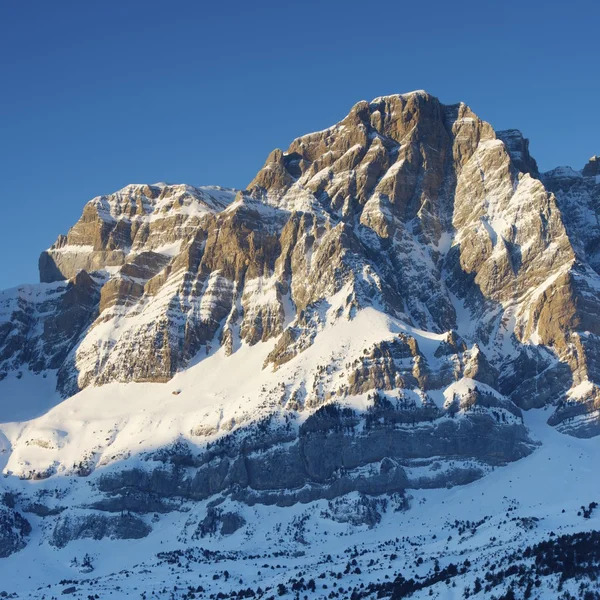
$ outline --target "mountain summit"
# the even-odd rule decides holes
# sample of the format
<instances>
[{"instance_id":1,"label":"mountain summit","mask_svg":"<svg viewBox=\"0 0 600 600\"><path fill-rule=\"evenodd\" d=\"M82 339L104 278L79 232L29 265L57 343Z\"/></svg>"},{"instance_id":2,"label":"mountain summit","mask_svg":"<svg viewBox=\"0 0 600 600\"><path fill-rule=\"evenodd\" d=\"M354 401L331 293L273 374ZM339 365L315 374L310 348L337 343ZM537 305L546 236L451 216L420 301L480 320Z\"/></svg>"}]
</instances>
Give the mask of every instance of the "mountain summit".
<instances>
[{"instance_id":1,"label":"mountain summit","mask_svg":"<svg viewBox=\"0 0 600 600\"><path fill-rule=\"evenodd\" d=\"M40 283L0 292L0 434L7 488L33 507L32 490L61 489L56 497L35 499L39 520L49 523L41 537L60 549L81 538L137 538L155 534L148 513L173 515L189 503L204 515L196 531L232 533L247 526L239 506L289 506L387 495L408 511L407 491L454 488L488 476L495 467L532 459L544 441L526 423L527 412L545 417L536 424L562 439L593 438L600 433L600 164L596 156L580 171L562 167L541 175L522 134L517 129L496 132L465 104L445 105L423 90L356 103L345 118L328 129L296 138L286 151L275 149L246 190L178 185L133 185L87 203L78 222L39 257ZM27 543L10 509L12 552ZM117 516L124 511L135 513L126 524Z\"/></svg>"}]
</instances>

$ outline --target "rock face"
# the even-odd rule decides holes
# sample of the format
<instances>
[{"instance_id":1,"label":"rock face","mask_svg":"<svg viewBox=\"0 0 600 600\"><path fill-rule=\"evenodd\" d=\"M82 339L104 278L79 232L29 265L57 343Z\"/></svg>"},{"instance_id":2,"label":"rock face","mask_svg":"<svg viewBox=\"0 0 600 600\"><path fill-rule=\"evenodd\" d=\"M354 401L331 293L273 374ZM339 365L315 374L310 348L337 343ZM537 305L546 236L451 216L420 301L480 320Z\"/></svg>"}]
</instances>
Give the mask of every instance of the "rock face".
<instances>
[{"instance_id":1,"label":"rock face","mask_svg":"<svg viewBox=\"0 0 600 600\"><path fill-rule=\"evenodd\" d=\"M196 188L185 185L156 184L152 185L130 185L111 195L97 197L87 203L80 219L65 236L61 235L53 246L41 255L39 265L41 283L69 279L82 270L90 272L111 268L114 273L120 267L133 263L137 256L148 254L140 271L140 260L136 268L128 267L123 275L147 280L166 265L150 260L153 256L168 257L177 253L183 241L193 236L200 222L206 215L221 211L229 205L235 194L235 190L217 187Z\"/></svg>"},{"instance_id":2,"label":"rock face","mask_svg":"<svg viewBox=\"0 0 600 600\"><path fill-rule=\"evenodd\" d=\"M0 379L20 369L56 373L59 392L66 398L95 385L138 382L163 382L213 356L224 356L223 379L239 351L261 356L260 395L235 400L244 414L208 416L186 431L169 430L174 446L146 453L151 469L128 466L129 447L114 453L126 463L97 478L102 497L93 507L107 510L162 511L173 498L200 499L227 492L244 501L285 504L335 497L354 490L368 494L465 483L483 475L489 468L524 457L534 449L520 410L555 404L550 423L566 433L588 437L600 432L600 223L600 188L597 156L580 173L564 167L541 175L524 136L514 129L496 133L464 104L448 105L421 91L360 102L336 126L295 139L286 151L274 150L245 191L165 185L135 185L88 202L78 223L40 257L40 283L0 293ZM120 525L98 515L90 526L68 520L57 526L56 543L83 536L121 535ZM93 472L104 442L86 449L84 476ZM334 328L351 331L349 343L323 341ZM57 458L43 470L46 476L61 468L60 440L51 448ZM358 324L366 319L382 327L380 337ZM250 417L241 409L261 396L257 409ZM204 525L211 530L220 523L215 514ZM24 458L20 475L30 477Z\"/></svg>"},{"instance_id":3,"label":"rock face","mask_svg":"<svg viewBox=\"0 0 600 600\"><path fill-rule=\"evenodd\" d=\"M408 488L424 488L463 484L481 477L489 468L527 456L535 447L523 426L521 412L514 404L493 393L488 386L473 381L463 395L453 394L441 410L432 403L419 407L407 401L391 401L377 394L365 416L331 402L319 408L301 425L297 434L271 428L240 430L193 460L194 476L174 465L171 455L167 464L149 473L139 469L117 471L101 476L98 489L109 494L124 497L135 491L147 496L163 495L202 501L218 493L235 490L234 497L247 503L277 504L281 506L321 499L330 499L355 491L371 495L403 491Z\"/></svg>"},{"instance_id":4,"label":"rock face","mask_svg":"<svg viewBox=\"0 0 600 600\"><path fill-rule=\"evenodd\" d=\"M27 537L31 531L31 525L19 512L15 510L11 503L7 503L0 500L0 558L4 558L20 550L26 546L27 542Z\"/></svg>"},{"instance_id":5,"label":"rock face","mask_svg":"<svg viewBox=\"0 0 600 600\"><path fill-rule=\"evenodd\" d=\"M34 286L25 286L0 293L0 376L0 380L10 371L29 367L35 372L40 372L48 369L61 371L71 350L91 325L97 312L101 286L85 271L79 271L70 281Z\"/></svg>"},{"instance_id":6,"label":"rock face","mask_svg":"<svg viewBox=\"0 0 600 600\"><path fill-rule=\"evenodd\" d=\"M600 173L600 156L592 156L582 171L582 175L585 177L597 177Z\"/></svg>"},{"instance_id":7,"label":"rock face","mask_svg":"<svg viewBox=\"0 0 600 600\"><path fill-rule=\"evenodd\" d=\"M65 516L58 519L52 534L51 543L58 548L64 548L70 541L88 538L99 540L107 537L111 539L138 539L147 536L152 529L139 518L130 515L108 516L100 514L87 514L80 516Z\"/></svg>"},{"instance_id":8,"label":"rock face","mask_svg":"<svg viewBox=\"0 0 600 600\"><path fill-rule=\"evenodd\" d=\"M199 524L195 534L196 537L202 538L209 535L213 535L218 532L222 535L231 535L245 525L245 519L236 513L230 512L223 512L220 508L210 507L207 511L206 517Z\"/></svg>"}]
</instances>

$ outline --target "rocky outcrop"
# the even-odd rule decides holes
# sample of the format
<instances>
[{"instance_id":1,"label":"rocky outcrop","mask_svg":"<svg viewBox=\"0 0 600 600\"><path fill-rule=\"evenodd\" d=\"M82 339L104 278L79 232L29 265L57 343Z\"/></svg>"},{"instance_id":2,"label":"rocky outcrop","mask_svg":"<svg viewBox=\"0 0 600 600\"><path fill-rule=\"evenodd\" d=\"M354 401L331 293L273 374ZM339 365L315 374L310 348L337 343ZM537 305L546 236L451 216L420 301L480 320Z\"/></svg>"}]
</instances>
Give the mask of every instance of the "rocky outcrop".
<instances>
[{"instance_id":1,"label":"rocky outcrop","mask_svg":"<svg viewBox=\"0 0 600 600\"><path fill-rule=\"evenodd\" d=\"M545 319L547 331L553 331L551 323L566 323L562 334L551 333L566 350L562 353L570 372L563 372L561 380L564 393L554 398L558 403L557 411L550 422L559 427L563 421L570 423L563 430L578 436L588 437L598 432L598 413L587 391L589 381L594 387L600 376L600 343L598 325L600 316L598 274L600 270L600 222L598 217L600 209L600 184L596 172L597 161L594 156L581 172L567 168L559 168L541 175L544 185L555 194L570 242L576 255L576 263L569 272L556 280L556 291L552 299L547 298ZM566 393L569 387L583 392ZM570 417L575 413L581 413L581 418L575 419ZM543 317L543 310L538 312Z\"/></svg>"},{"instance_id":2,"label":"rocky outcrop","mask_svg":"<svg viewBox=\"0 0 600 600\"><path fill-rule=\"evenodd\" d=\"M590 159L583 169L581 174L585 177L596 177L600 175L600 156L594 156L590 158Z\"/></svg>"},{"instance_id":3,"label":"rocky outcrop","mask_svg":"<svg viewBox=\"0 0 600 600\"><path fill-rule=\"evenodd\" d=\"M242 516L234 512L225 512L219 508L215 507L208 507L206 517L199 523L194 536L197 538L201 538L219 533L222 535L231 535L244 526L246 522Z\"/></svg>"},{"instance_id":4,"label":"rocky outcrop","mask_svg":"<svg viewBox=\"0 0 600 600\"><path fill-rule=\"evenodd\" d=\"M600 225L598 221L598 211L600 207L600 182L596 182L595 169L594 165L598 163L592 159L582 171L576 171L567 167L561 167L543 174L542 179L546 188L555 194L570 241L581 262L589 264L597 273L600 269L600 256L597 251L600 244Z\"/></svg>"},{"instance_id":5,"label":"rocky outcrop","mask_svg":"<svg viewBox=\"0 0 600 600\"><path fill-rule=\"evenodd\" d=\"M118 516L108 516L101 514L88 513L84 514L67 514L59 517L56 523L50 540L53 545L59 548L63 548L71 541L88 538L98 540L105 538L116 539L139 539L145 537L150 533L151 529L144 521L137 517L127 514L122 514Z\"/></svg>"},{"instance_id":6,"label":"rocky outcrop","mask_svg":"<svg viewBox=\"0 0 600 600\"><path fill-rule=\"evenodd\" d=\"M139 512L145 512L146 497L158 497L202 500L219 493L230 493L243 502L285 505L324 498L329 499L354 491L373 495L415 487L441 487L480 478L490 466L505 464L526 456L535 448L523 424L520 410L509 401L494 394L488 386L472 381L467 389L453 393L442 409L431 401L418 405L405 399L390 399L377 394L370 409L364 415L334 403L319 408L302 424L297 434L251 426L240 429L188 463L194 466L193 476L172 459L173 453L163 457L172 466L150 469L117 470L99 477L99 490L116 498L141 498ZM423 473L434 461L437 465L426 478ZM418 465L419 477L411 475L411 468ZM440 461L447 461L448 469L440 469ZM127 507L137 512L134 502Z\"/></svg>"},{"instance_id":7,"label":"rocky outcrop","mask_svg":"<svg viewBox=\"0 0 600 600\"><path fill-rule=\"evenodd\" d=\"M505 145L511 157L512 162L518 170L529 174L537 179L540 175L536 161L531 155L529 151L529 140L523 137L523 134L518 130L512 129L497 132L497 136Z\"/></svg>"},{"instance_id":8,"label":"rocky outcrop","mask_svg":"<svg viewBox=\"0 0 600 600\"><path fill-rule=\"evenodd\" d=\"M42 284L38 286L23 286L0 293L0 380L11 370L28 368L36 372L63 369L69 353L82 336L88 329L96 316L101 287L97 281L88 275L85 271L81 271L69 281L51 284Z\"/></svg>"},{"instance_id":9,"label":"rocky outcrop","mask_svg":"<svg viewBox=\"0 0 600 600\"><path fill-rule=\"evenodd\" d=\"M20 550L26 546L28 537L31 532L31 524L17 511L16 511L13 504L5 500L0 500L0 558L4 558Z\"/></svg>"},{"instance_id":10,"label":"rocky outcrop","mask_svg":"<svg viewBox=\"0 0 600 600\"><path fill-rule=\"evenodd\" d=\"M202 218L209 214L225 209L233 199L236 190L217 187L196 188L185 185L130 185L113 194L95 198L86 205L80 219L66 235L61 235L53 246L41 255L39 265L41 282L51 282L71 278L81 270L89 272L122 267L144 251L151 251L168 256L177 251L179 243L193 236Z\"/></svg>"},{"instance_id":11,"label":"rocky outcrop","mask_svg":"<svg viewBox=\"0 0 600 600\"><path fill-rule=\"evenodd\" d=\"M399 494L392 494L389 503L387 498L375 498L364 495L360 495L358 499L354 500L346 497L340 498L329 502L326 510L321 513L321 517L340 523L348 523L354 526L366 525L369 529L373 528L381 521L382 515L388 509L388 505L392 505L395 512L407 510L409 506L409 500L405 495Z\"/></svg>"},{"instance_id":12,"label":"rocky outcrop","mask_svg":"<svg viewBox=\"0 0 600 600\"><path fill-rule=\"evenodd\" d=\"M426 360L419 351L417 341L412 337L400 334L397 338L377 344L370 352L366 352L364 357L355 360L349 378L347 393L351 395L357 395L373 390L391 390L399 388L427 387L427 368L424 364Z\"/></svg>"}]
</instances>

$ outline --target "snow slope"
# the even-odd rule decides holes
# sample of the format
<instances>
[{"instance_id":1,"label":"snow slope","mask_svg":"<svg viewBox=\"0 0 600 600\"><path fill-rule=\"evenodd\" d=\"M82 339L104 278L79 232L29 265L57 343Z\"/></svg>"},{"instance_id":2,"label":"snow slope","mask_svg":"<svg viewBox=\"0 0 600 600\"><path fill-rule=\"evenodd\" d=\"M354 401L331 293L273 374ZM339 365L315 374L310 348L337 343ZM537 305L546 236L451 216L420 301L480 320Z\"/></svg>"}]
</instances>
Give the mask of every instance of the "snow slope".
<instances>
[{"instance_id":1,"label":"snow slope","mask_svg":"<svg viewBox=\"0 0 600 600\"><path fill-rule=\"evenodd\" d=\"M273 340L253 346L243 343L230 357L222 346L166 383L112 383L99 387L89 387L62 402L52 390L52 377L25 372L23 378L10 377L0 382L0 390L5 398L16 403L23 416L38 418L8 422L6 410L0 428L13 447L6 471L22 477L32 468L41 471L50 468L58 475L72 475L72 465L93 453L98 465L106 465L124 456L158 449L183 436L193 443L205 444L251 421L260 419L267 411L278 411L281 407L279 396L273 399L272 389L286 388L288 397L297 389L310 386L320 365L328 364L331 374L320 385L333 392L344 382L345 364L363 355L364 349L402 332L414 336L422 353L433 367L439 360L433 355L445 335L426 332L407 325L373 308L361 310L353 320L337 316L346 294L343 290L323 306L323 329L318 335L318 340L292 361L275 370L262 367L274 344ZM215 430L199 442L191 433L198 425ZM297 421L299 425L310 413L300 412ZM39 417L45 406L50 409ZM353 403L352 397L345 402Z\"/></svg>"},{"instance_id":2,"label":"snow slope","mask_svg":"<svg viewBox=\"0 0 600 600\"><path fill-rule=\"evenodd\" d=\"M472 588L476 577L482 578L490 563L498 563L513 551L554 536L600 528L600 511L594 511L588 520L581 515L581 505L600 499L600 483L592 471L600 452L599 439L581 440L562 435L546 424L548 410L530 410L525 420L541 446L530 456L469 485L448 489L412 492L408 510L394 511L394 497L374 527L337 522L326 515L332 511L326 500L287 508L234 506L246 520L247 525L229 537L218 535L195 539L194 533L206 510L206 503L183 504L178 512L159 516L149 537L143 540L76 541L63 549L34 543L0 563L3 577L0 587L24 597L49 598L74 585L74 598L96 593L103 597L185 597L189 586L203 586L206 598L212 593L260 587L272 596L281 582L292 598L290 579L314 580L317 585L310 598L326 598L336 587L342 597L349 597L352 588L393 579L401 572L405 578L424 576L438 563L440 567L471 561L466 573L452 577L452 583L438 582L414 594L413 598L432 597L446 600L463 598L464 588ZM558 576L544 576L532 597L543 598L557 597ZM86 553L90 554L94 572L82 573L79 564ZM568 581L563 586L577 595L578 582ZM507 588L510 578L493 591L498 596ZM223 508L231 509L234 503L226 500ZM36 527L32 536L39 538L41 531ZM346 565L356 559L349 573ZM348 505L359 497L348 497Z\"/></svg>"}]
</instances>

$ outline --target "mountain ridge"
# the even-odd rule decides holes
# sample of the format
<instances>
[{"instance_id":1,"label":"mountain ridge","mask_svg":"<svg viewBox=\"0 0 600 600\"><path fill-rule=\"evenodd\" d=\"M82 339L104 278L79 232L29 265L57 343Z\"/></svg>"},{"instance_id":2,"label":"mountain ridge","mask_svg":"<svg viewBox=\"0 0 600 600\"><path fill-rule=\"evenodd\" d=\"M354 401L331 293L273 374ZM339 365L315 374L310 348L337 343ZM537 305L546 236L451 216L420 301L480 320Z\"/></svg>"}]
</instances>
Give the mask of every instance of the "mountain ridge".
<instances>
[{"instance_id":1,"label":"mountain ridge","mask_svg":"<svg viewBox=\"0 0 600 600\"><path fill-rule=\"evenodd\" d=\"M40 284L0 292L0 389L9 403L31 386L31 420L1 423L4 473L25 507L31 485L60 489L67 507L55 514L56 501L44 505L47 543L62 549L87 537L132 539L153 535L148 513L175 514L183 504L204 512L207 529L223 524L211 505L281 507L359 497L394 496L405 511L408 491L447 489L486 480L496 468L511 469L544 451L540 435L532 435L523 412L543 414L547 428L594 443L600 429L600 222L600 183L594 158L579 172L561 168L541 174L522 134L516 130L495 131L464 104L444 105L423 91L360 102L336 125L295 139L286 151L274 150L246 190L178 185L132 185L88 202L79 221L40 257ZM230 510L224 528L245 528ZM124 510L138 515L129 523L114 520ZM77 481L87 481L91 492L84 494Z\"/></svg>"}]
</instances>

